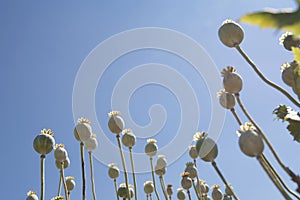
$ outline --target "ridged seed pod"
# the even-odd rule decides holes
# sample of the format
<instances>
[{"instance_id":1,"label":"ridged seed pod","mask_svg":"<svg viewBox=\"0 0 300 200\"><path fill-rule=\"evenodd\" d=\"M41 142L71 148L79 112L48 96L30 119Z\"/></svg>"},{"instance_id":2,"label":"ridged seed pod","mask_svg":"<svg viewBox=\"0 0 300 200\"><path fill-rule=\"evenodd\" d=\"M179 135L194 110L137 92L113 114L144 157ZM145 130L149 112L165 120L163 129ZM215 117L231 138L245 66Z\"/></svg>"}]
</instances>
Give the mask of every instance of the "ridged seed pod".
<instances>
[{"instance_id":1,"label":"ridged seed pod","mask_svg":"<svg viewBox=\"0 0 300 200\"><path fill-rule=\"evenodd\" d=\"M119 177L120 173L120 171L116 165L115 163L112 163L108 165L109 167L108 174L111 179L115 179Z\"/></svg>"},{"instance_id":2,"label":"ridged seed pod","mask_svg":"<svg viewBox=\"0 0 300 200\"><path fill-rule=\"evenodd\" d=\"M154 190L154 185L152 181L146 181L144 184L144 192L147 194L151 194Z\"/></svg>"},{"instance_id":3,"label":"ridged seed pod","mask_svg":"<svg viewBox=\"0 0 300 200\"><path fill-rule=\"evenodd\" d=\"M110 118L108 122L108 126L111 132L117 134L121 133L124 128L125 124L123 119L120 115L120 112L118 111L113 111L109 113L109 116Z\"/></svg>"},{"instance_id":4,"label":"ridged seed pod","mask_svg":"<svg viewBox=\"0 0 300 200\"><path fill-rule=\"evenodd\" d=\"M160 169L168 167L167 166L167 161L165 155L158 155L158 160L157 158L156 165L157 169Z\"/></svg>"},{"instance_id":5,"label":"ridged seed pod","mask_svg":"<svg viewBox=\"0 0 300 200\"><path fill-rule=\"evenodd\" d=\"M197 176L197 169L194 164L193 162L187 162L186 165L185 172L188 172L189 174L188 176L192 179L196 178Z\"/></svg>"},{"instance_id":6,"label":"ridged seed pod","mask_svg":"<svg viewBox=\"0 0 300 200\"><path fill-rule=\"evenodd\" d=\"M66 169L70 164L70 160L68 156L66 159L66 160L63 161L63 168ZM60 161L56 160L55 163L57 168L60 169L61 169L61 165L62 161Z\"/></svg>"},{"instance_id":7,"label":"ridged seed pod","mask_svg":"<svg viewBox=\"0 0 300 200\"><path fill-rule=\"evenodd\" d=\"M166 168L161 168L157 166L155 166L155 173L159 176L163 176L166 172Z\"/></svg>"},{"instance_id":8,"label":"ridged seed pod","mask_svg":"<svg viewBox=\"0 0 300 200\"><path fill-rule=\"evenodd\" d=\"M184 190L189 190L192 186L192 180L193 179L189 178L189 173L187 172L185 172L181 174L182 180L181 179L181 184L182 188L186 189Z\"/></svg>"},{"instance_id":9,"label":"ridged seed pod","mask_svg":"<svg viewBox=\"0 0 300 200\"><path fill-rule=\"evenodd\" d=\"M127 190L126 185L127 184L124 183L120 184L120 185L117 192L118 196L122 198L128 198L128 197L127 194ZM129 198L131 198L134 196L134 191L132 185L128 185L129 189L129 192L130 196Z\"/></svg>"},{"instance_id":10,"label":"ridged seed pod","mask_svg":"<svg viewBox=\"0 0 300 200\"><path fill-rule=\"evenodd\" d=\"M213 200L222 200L223 198L223 194L221 190L220 191L220 186L218 185L213 185L212 188L212 196Z\"/></svg>"},{"instance_id":11,"label":"ridged seed pod","mask_svg":"<svg viewBox=\"0 0 300 200\"><path fill-rule=\"evenodd\" d=\"M33 146L36 152L37 152L42 155L45 155L51 152L52 151L55 144L54 135L53 137L53 133L49 128L48 130L44 129L43 128L40 135L36 136L33 142Z\"/></svg>"},{"instance_id":12,"label":"ridged seed pod","mask_svg":"<svg viewBox=\"0 0 300 200\"><path fill-rule=\"evenodd\" d=\"M198 154L196 148L196 146L194 145L190 146L189 147L189 156L193 159L194 159L198 158Z\"/></svg>"},{"instance_id":13,"label":"ridged seed pod","mask_svg":"<svg viewBox=\"0 0 300 200\"><path fill-rule=\"evenodd\" d=\"M229 93L224 90L220 90L218 93L219 102L222 107L226 109L230 109L234 108L235 104L235 98L233 94L231 93Z\"/></svg>"},{"instance_id":14,"label":"ridged seed pod","mask_svg":"<svg viewBox=\"0 0 300 200\"><path fill-rule=\"evenodd\" d=\"M26 200L38 200L38 197L35 191L30 191L27 193L27 197Z\"/></svg>"},{"instance_id":15,"label":"ridged seed pod","mask_svg":"<svg viewBox=\"0 0 300 200\"><path fill-rule=\"evenodd\" d=\"M63 144L58 144L55 146L54 155L55 159L60 162L62 162L66 160L68 156L68 154Z\"/></svg>"},{"instance_id":16,"label":"ridged seed pod","mask_svg":"<svg viewBox=\"0 0 300 200\"><path fill-rule=\"evenodd\" d=\"M219 27L218 34L219 38L224 45L231 48L234 47L235 47L241 43L244 37L244 32L240 25L235 22L231 20L225 20L220 28Z\"/></svg>"},{"instance_id":17,"label":"ridged seed pod","mask_svg":"<svg viewBox=\"0 0 300 200\"><path fill-rule=\"evenodd\" d=\"M133 133L131 129L126 129L122 131L122 142L124 146L129 147L133 147L135 145L136 141L136 137Z\"/></svg>"},{"instance_id":18,"label":"ridged seed pod","mask_svg":"<svg viewBox=\"0 0 300 200\"><path fill-rule=\"evenodd\" d=\"M90 120L89 120L85 118L79 118L77 122L77 124L74 129L74 135L77 141L83 142L90 138L92 134L92 129L90 124Z\"/></svg>"},{"instance_id":19,"label":"ridged seed pod","mask_svg":"<svg viewBox=\"0 0 300 200\"><path fill-rule=\"evenodd\" d=\"M206 133L204 132L200 133L196 133L194 136L194 140L196 141L196 147L199 157L203 160L207 162L211 162L217 157L218 153L218 149L216 143L211 138L207 137Z\"/></svg>"},{"instance_id":20,"label":"ridged seed pod","mask_svg":"<svg viewBox=\"0 0 300 200\"><path fill-rule=\"evenodd\" d=\"M230 93L235 94L239 93L242 89L243 85L243 81L240 75L236 73L236 69L232 66L229 66L225 69L223 69L222 73L221 73L223 77L223 85L226 92Z\"/></svg>"},{"instance_id":21,"label":"ridged seed pod","mask_svg":"<svg viewBox=\"0 0 300 200\"><path fill-rule=\"evenodd\" d=\"M186 196L186 194L183 188L178 188L177 191L177 196L178 200L185 200Z\"/></svg>"},{"instance_id":22,"label":"ridged seed pod","mask_svg":"<svg viewBox=\"0 0 300 200\"><path fill-rule=\"evenodd\" d=\"M66 176L66 181L67 189L68 191L72 191L75 187L76 183L75 185L75 181L74 177L70 176L68 176L67 178Z\"/></svg>"},{"instance_id":23,"label":"ridged seed pod","mask_svg":"<svg viewBox=\"0 0 300 200\"><path fill-rule=\"evenodd\" d=\"M157 144L155 143L158 142L154 139L149 139L148 138L147 143L145 147L145 152L148 156L152 157L156 155L158 148Z\"/></svg>"},{"instance_id":24,"label":"ridged seed pod","mask_svg":"<svg viewBox=\"0 0 300 200\"><path fill-rule=\"evenodd\" d=\"M98 146L97 137L96 139L96 134L92 134L90 138L88 138L85 142L84 140L84 144L85 148L89 151L92 151L96 149Z\"/></svg>"}]
</instances>

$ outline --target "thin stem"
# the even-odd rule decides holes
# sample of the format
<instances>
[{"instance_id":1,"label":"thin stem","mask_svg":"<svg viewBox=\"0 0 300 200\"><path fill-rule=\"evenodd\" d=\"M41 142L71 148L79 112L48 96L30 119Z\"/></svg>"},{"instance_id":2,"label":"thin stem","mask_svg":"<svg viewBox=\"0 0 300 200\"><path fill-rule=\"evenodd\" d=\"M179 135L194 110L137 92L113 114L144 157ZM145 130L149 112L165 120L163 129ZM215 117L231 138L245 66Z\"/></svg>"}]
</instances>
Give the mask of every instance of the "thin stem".
<instances>
[{"instance_id":1,"label":"thin stem","mask_svg":"<svg viewBox=\"0 0 300 200\"><path fill-rule=\"evenodd\" d=\"M196 187L195 182L194 184L194 180L192 180L194 190L196 194L198 200L201 200L201 198L198 193Z\"/></svg>"},{"instance_id":2,"label":"thin stem","mask_svg":"<svg viewBox=\"0 0 300 200\"><path fill-rule=\"evenodd\" d=\"M238 200L238 197L237 196L232 189L228 183L218 167L217 166L216 162L214 161L212 161L212 164L217 173L223 182L226 186L231 191L232 195L233 196L235 200Z\"/></svg>"},{"instance_id":3,"label":"thin stem","mask_svg":"<svg viewBox=\"0 0 300 200\"><path fill-rule=\"evenodd\" d=\"M92 188L93 199L95 200L97 199L96 196L95 188L94 177L93 163L92 156L92 151L87 152L89 153L90 170L90 176L91 180Z\"/></svg>"},{"instance_id":4,"label":"thin stem","mask_svg":"<svg viewBox=\"0 0 300 200\"><path fill-rule=\"evenodd\" d=\"M59 184L57 196L60 196L61 190L62 180L60 175L59 177L60 181L59 179Z\"/></svg>"},{"instance_id":5,"label":"thin stem","mask_svg":"<svg viewBox=\"0 0 300 200\"><path fill-rule=\"evenodd\" d=\"M61 179L63 184L66 198L66 200L69 200L67 187L64 174L64 166L63 162L59 163L61 164L60 167L61 167L60 170Z\"/></svg>"},{"instance_id":6,"label":"thin stem","mask_svg":"<svg viewBox=\"0 0 300 200\"><path fill-rule=\"evenodd\" d=\"M189 190L187 190L187 192L189 200L191 200L191 195Z\"/></svg>"},{"instance_id":7,"label":"thin stem","mask_svg":"<svg viewBox=\"0 0 300 200\"><path fill-rule=\"evenodd\" d=\"M139 199L137 197L137 188L136 179L134 166L133 155L132 151L132 147L129 147L130 157L131 165L132 169L132 173L134 185L134 192L135 200Z\"/></svg>"},{"instance_id":8,"label":"thin stem","mask_svg":"<svg viewBox=\"0 0 300 200\"><path fill-rule=\"evenodd\" d=\"M288 200L292 200L291 198L285 191L280 184L272 171L271 172L267 166L266 162L264 160L261 156L257 156L257 160L258 160L262 167L269 177L280 192L284 197L284 198Z\"/></svg>"},{"instance_id":9,"label":"thin stem","mask_svg":"<svg viewBox=\"0 0 300 200\"><path fill-rule=\"evenodd\" d=\"M152 176L153 182L155 194L156 194L157 200L160 200L160 198L157 191L155 179L154 174L153 159L154 158L150 157L150 161Z\"/></svg>"},{"instance_id":10,"label":"thin stem","mask_svg":"<svg viewBox=\"0 0 300 200\"><path fill-rule=\"evenodd\" d=\"M200 200L202 200L202 193L200 189L199 188L199 192L196 191L198 190L195 190L198 195L198 200L200 197ZM198 172L196 177L197 181L197 184L200 185L200 180L198 174ZM196 159L194 159L194 164L197 169L196 163Z\"/></svg>"},{"instance_id":11,"label":"thin stem","mask_svg":"<svg viewBox=\"0 0 300 200\"><path fill-rule=\"evenodd\" d=\"M44 184L45 177L44 173L45 159L45 155L41 155L40 157L41 169L41 200L44 200L44 192L45 182Z\"/></svg>"},{"instance_id":12,"label":"thin stem","mask_svg":"<svg viewBox=\"0 0 300 200\"><path fill-rule=\"evenodd\" d=\"M146 199L149 200L149 196L150 195L146 194Z\"/></svg>"},{"instance_id":13,"label":"thin stem","mask_svg":"<svg viewBox=\"0 0 300 200\"><path fill-rule=\"evenodd\" d=\"M127 199L130 200L130 194L128 181L128 177L127 173L125 160L122 148L120 139L120 135L118 133L116 136L119 148L121 158L124 172L124 175L126 187L127 193Z\"/></svg>"},{"instance_id":14,"label":"thin stem","mask_svg":"<svg viewBox=\"0 0 300 200\"><path fill-rule=\"evenodd\" d=\"M150 194L150 200L152 200L152 194Z\"/></svg>"},{"instance_id":15,"label":"thin stem","mask_svg":"<svg viewBox=\"0 0 300 200\"><path fill-rule=\"evenodd\" d=\"M86 194L85 196L86 188L86 179L85 168L84 153L84 143L82 142L80 142L80 148L81 160L82 176L82 200L86 200Z\"/></svg>"},{"instance_id":16,"label":"thin stem","mask_svg":"<svg viewBox=\"0 0 300 200\"><path fill-rule=\"evenodd\" d=\"M161 186L163 193L165 197L165 200L168 200L168 196L166 190L164 181L163 176L159 176Z\"/></svg>"},{"instance_id":17,"label":"thin stem","mask_svg":"<svg viewBox=\"0 0 300 200\"><path fill-rule=\"evenodd\" d=\"M242 56L248 63L253 69L257 74L265 83L281 92L284 95L292 102L297 106L300 107L300 103L296 100L285 90L273 82L267 79L263 74L256 66L254 63L241 48L239 45L236 45L235 47Z\"/></svg>"},{"instance_id":18,"label":"thin stem","mask_svg":"<svg viewBox=\"0 0 300 200\"><path fill-rule=\"evenodd\" d=\"M248 119L256 128L258 132L258 133L263 139L266 143L270 150L274 156L279 165L283 168L286 173L288 173L292 178L294 177L290 174L292 173L294 174L289 168L285 166L283 162L281 160L277 153L268 139L259 126L254 120L248 112L242 102L239 94L235 94L235 96L240 107L241 108Z\"/></svg>"},{"instance_id":19,"label":"thin stem","mask_svg":"<svg viewBox=\"0 0 300 200\"><path fill-rule=\"evenodd\" d=\"M231 108L230 110L237 122L241 127L242 123L236 112L234 108Z\"/></svg>"},{"instance_id":20,"label":"thin stem","mask_svg":"<svg viewBox=\"0 0 300 200\"><path fill-rule=\"evenodd\" d=\"M300 198L295 192L290 189L282 179L274 168L265 156L262 153L262 156L261 156L264 161L269 169L272 171L278 180L282 185L288 192L299 200L300 200Z\"/></svg>"},{"instance_id":21,"label":"thin stem","mask_svg":"<svg viewBox=\"0 0 300 200\"><path fill-rule=\"evenodd\" d=\"M118 200L119 200L118 192L117 181L118 180L114 179L114 186L117 199Z\"/></svg>"}]
</instances>

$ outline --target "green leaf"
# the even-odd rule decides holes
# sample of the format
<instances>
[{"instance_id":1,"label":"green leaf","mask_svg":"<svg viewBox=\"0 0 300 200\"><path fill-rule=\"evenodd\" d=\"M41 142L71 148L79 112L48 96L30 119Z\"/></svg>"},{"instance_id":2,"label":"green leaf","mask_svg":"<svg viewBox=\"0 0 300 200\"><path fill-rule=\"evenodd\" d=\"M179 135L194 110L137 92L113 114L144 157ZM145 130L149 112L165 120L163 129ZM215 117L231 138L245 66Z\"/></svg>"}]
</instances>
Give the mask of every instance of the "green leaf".
<instances>
[{"instance_id":1,"label":"green leaf","mask_svg":"<svg viewBox=\"0 0 300 200\"><path fill-rule=\"evenodd\" d=\"M269 9L264 11L247 14L242 17L241 17L239 21L242 22L260 26L262 28L273 28L287 31L292 32L296 35L300 35L300 10L299 7L296 11L276 10L271 10ZM297 1L300 6L300 0L297 0Z\"/></svg>"},{"instance_id":2,"label":"green leaf","mask_svg":"<svg viewBox=\"0 0 300 200\"><path fill-rule=\"evenodd\" d=\"M292 49L294 56L294 60L298 63L300 63L300 49L298 48L292 47Z\"/></svg>"}]
</instances>

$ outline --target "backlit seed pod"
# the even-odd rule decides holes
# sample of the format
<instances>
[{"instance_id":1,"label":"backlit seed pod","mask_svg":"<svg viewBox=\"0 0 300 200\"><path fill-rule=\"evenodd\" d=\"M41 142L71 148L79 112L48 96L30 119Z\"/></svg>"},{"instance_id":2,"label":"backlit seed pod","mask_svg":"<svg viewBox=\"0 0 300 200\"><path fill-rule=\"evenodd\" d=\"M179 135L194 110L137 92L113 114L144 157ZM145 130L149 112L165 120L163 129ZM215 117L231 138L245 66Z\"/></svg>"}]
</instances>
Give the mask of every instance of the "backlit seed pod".
<instances>
[{"instance_id":1,"label":"backlit seed pod","mask_svg":"<svg viewBox=\"0 0 300 200\"><path fill-rule=\"evenodd\" d=\"M144 192L147 194L151 194L154 190L154 185L152 181L146 181L144 184Z\"/></svg>"},{"instance_id":2,"label":"backlit seed pod","mask_svg":"<svg viewBox=\"0 0 300 200\"><path fill-rule=\"evenodd\" d=\"M108 122L108 126L111 132L117 134L121 133L124 128L125 124L123 119L120 115L120 112L118 111L113 111L108 114L110 118Z\"/></svg>"},{"instance_id":3,"label":"backlit seed pod","mask_svg":"<svg viewBox=\"0 0 300 200\"><path fill-rule=\"evenodd\" d=\"M196 151L196 146L194 145L190 146L189 147L189 155L192 159L196 159L198 156L197 149Z\"/></svg>"},{"instance_id":4,"label":"backlit seed pod","mask_svg":"<svg viewBox=\"0 0 300 200\"><path fill-rule=\"evenodd\" d=\"M145 147L145 152L148 156L152 157L156 155L158 148L157 144L155 143L158 142L154 139L149 139L148 138L147 143Z\"/></svg>"},{"instance_id":5,"label":"backlit seed pod","mask_svg":"<svg viewBox=\"0 0 300 200\"><path fill-rule=\"evenodd\" d=\"M291 51L292 49L292 47L299 48L300 44L300 39L296 37L293 33L289 32L284 33L282 36L281 36L279 40L280 40L280 44L284 46L285 49Z\"/></svg>"},{"instance_id":6,"label":"backlit seed pod","mask_svg":"<svg viewBox=\"0 0 300 200\"><path fill-rule=\"evenodd\" d=\"M192 186L192 180L193 179L189 178L189 173L187 172L185 172L181 174L182 180L181 179L181 184L182 188L187 189L185 190L189 190Z\"/></svg>"},{"instance_id":7,"label":"backlit seed pod","mask_svg":"<svg viewBox=\"0 0 300 200\"><path fill-rule=\"evenodd\" d=\"M223 194L221 190L220 191L220 186L218 185L213 185L212 188L212 196L213 200L222 200L223 198Z\"/></svg>"},{"instance_id":8,"label":"backlit seed pod","mask_svg":"<svg viewBox=\"0 0 300 200\"><path fill-rule=\"evenodd\" d=\"M64 196L57 196L52 198L50 199L52 200L64 200Z\"/></svg>"},{"instance_id":9,"label":"backlit seed pod","mask_svg":"<svg viewBox=\"0 0 300 200\"><path fill-rule=\"evenodd\" d=\"M72 191L75 187L76 184L75 183L74 177L70 176L67 176L66 179L66 183L67 189L68 191Z\"/></svg>"},{"instance_id":10,"label":"backlit seed pod","mask_svg":"<svg viewBox=\"0 0 300 200\"><path fill-rule=\"evenodd\" d=\"M108 165L109 167L108 174L111 179L115 179L119 177L120 173L120 171L116 165L115 163L112 163Z\"/></svg>"},{"instance_id":11,"label":"backlit seed pod","mask_svg":"<svg viewBox=\"0 0 300 200\"><path fill-rule=\"evenodd\" d=\"M155 173L159 176L163 176L166 172L166 168L161 168L157 166L155 166Z\"/></svg>"},{"instance_id":12,"label":"backlit seed pod","mask_svg":"<svg viewBox=\"0 0 300 200\"><path fill-rule=\"evenodd\" d=\"M55 159L60 162L62 162L66 160L68 156L68 154L63 144L58 144L55 146L54 155Z\"/></svg>"},{"instance_id":13,"label":"backlit seed pod","mask_svg":"<svg viewBox=\"0 0 300 200\"><path fill-rule=\"evenodd\" d=\"M231 20L225 20L220 28L219 27L218 34L219 38L224 45L231 48L234 47L235 47L241 43L244 37L244 32L240 25L235 22Z\"/></svg>"},{"instance_id":14,"label":"backlit seed pod","mask_svg":"<svg viewBox=\"0 0 300 200\"><path fill-rule=\"evenodd\" d=\"M133 147L135 145L136 141L136 137L133 133L131 129L126 129L122 131L122 142L124 146L129 147Z\"/></svg>"},{"instance_id":15,"label":"backlit seed pod","mask_svg":"<svg viewBox=\"0 0 300 200\"><path fill-rule=\"evenodd\" d=\"M219 102L222 107L226 109L230 109L234 108L235 104L235 98L233 94L231 93L229 93L224 90L220 90L218 93Z\"/></svg>"},{"instance_id":16,"label":"backlit seed pod","mask_svg":"<svg viewBox=\"0 0 300 200\"><path fill-rule=\"evenodd\" d=\"M52 131L49 128L48 130L44 129L43 128L40 135L36 136L33 142L33 146L36 152L37 152L42 155L45 155L49 153L53 150L53 146L55 145L54 135Z\"/></svg>"},{"instance_id":17,"label":"backlit seed pod","mask_svg":"<svg viewBox=\"0 0 300 200\"><path fill-rule=\"evenodd\" d=\"M92 151L96 149L98 145L97 138L96 139L96 134L92 134L90 138L85 141L84 140L84 144L85 148L89 151Z\"/></svg>"},{"instance_id":18,"label":"backlit seed pod","mask_svg":"<svg viewBox=\"0 0 300 200\"><path fill-rule=\"evenodd\" d=\"M165 155L158 155L158 160L157 158L156 165L157 169L160 169L168 167L167 166L167 161Z\"/></svg>"},{"instance_id":19,"label":"backlit seed pod","mask_svg":"<svg viewBox=\"0 0 300 200\"><path fill-rule=\"evenodd\" d=\"M56 160L55 163L57 168L60 169L61 169L61 164L63 164L63 168L66 169L70 164L70 160L68 156L66 159L66 160L63 161L63 162Z\"/></svg>"},{"instance_id":20,"label":"backlit seed pod","mask_svg":"<svg viewBox=\"0 0 300 200\"><path fill-rule=\"evenodd\" d=\"M249 123L246 123L245 125L241 127L243 129L238 132L241 134L239 138L239 145L242 152L248 156L253 157L257 157L255 156L261 155L264 149L264 145L263 141L261 137L256 131L254 127Z\"/></svg>"},{"instance_id":21,"label":"backlit seed pod","mask_svg":"<svg viewBox=\"0 0 300 200\"><path fill-rule=\"evenodd\" d=\"M203 194L207 194L209 191L209 185L204 181L199 179L199 181L197 181L197 183L196 188L199 193Z\"/></svg>"},{"instance_id":22,"label":"backlit seed pod","mask_svg":"<svg viewBox=\"0 0 300 200\"><path fill-rule=\"evenodd\" d=\"M295 85L295 80L297 76L297 74L295 72L296 67L298 66L297 62L293 62L289 63L284 63L281 67L281 73L282 71L281 77L284 83L289 86L292 87L296 86Z\"/></svg>"},{"instance_id":23,"label":"backlit seed pod","mask_svg":"<svg viewBox=\"0 0 300 200\"><path fill-rule=\"evenodd\" d=\"M173 191L172 184L167 184L167 193L170 197L173 193Z\"/></svg>"},{"instance_id":24,"label":"backlit seed pod","mask_svg":"<svg viewBox=\"0 0 300 200\"><path fill-rule=\"evenodd\" d=\"M187 162L186 165L185 172L188 172L189 174L188 176L192 179L196 178L197 176L197 169L194 164L193 162Z\"/></svg>"},{"instance_id":25,"label":"backlit seed pod","mask_svg":"<svg viewBox=\"0 0 300 200\"><path fill-rule=\"evenodd\" d=\"M225 69L223 69L222 73L221 73L223 77L223 85L226 92L230 93L235 94L239 93L242 89L243 85L243 81L240 75L236 73L236 69L232 66L229 66Z\"/></svg>"},{"instance_id":26,"label":"backlit seed pod","mask_svg":"<svg viewBox=\"0 0 300 200\"><path fill-rule=\"evenodd\" d=\"M200 133L199 132L194 135L194 139L196 142L196 147L199 157L203 160L207 162L211 162L217 157L218 153L218 149L216 143L210 138L206 136L208 135L204 132Z\"/></svg>"},{"instance_id":27,"label":"backlit seed pod","mask_svg":"<svg viewBox=\"0 0 300 200\"><path fill-rule=\"evenodd\" d=\"M127 194L127 190L126 185L127 184L124 183L120 184L120 185L117 191L118 196L122 198L128 198L128 197ZM134 191L132 185L128 185L129 189L129 193L130 195L129 199L130 198L132 198L134 194Z\"/></svg>"},{"instance_id":28,"label":"backlit seed pod","mask_svg":"<svg viewBox=\"0 0 300 200\"><path fill-rule=\"evenodd\" d=\"M186 194L183 188L178 188L177 191L177 196L178 200L185 200L186 196Z\"/></svg>"},{"instance_id":29,"label":"backlit seed pod","mask_svg":"<svg viewBox=\"0 0 300 200\"><path fill-rule=\"evenodd\" d=\"M90 138L92 134L92 129L90 124L90 120L85 118L79 118L77 122L77 124L74 129L74 135L77 141L83 142Z\"/></svg>"},{"instance_id":30,"label":"backlit seed pod","mask_svg":"<svg viewBox=\"0 0 300 200\"><path fill-rule=\"evenodd\" d=\"M35 191L30 191L27 193L27 197L26 200L38 200L38 197Z\"/></svg>"},{"instance_id":31,"label":"backlit seed pod","mask_svg":"<svg viewBox=\"0 0 300 200\"><path fill-rule=\"evenodd\" d=\"M225 194L229 196L233 195L233 191L232 193L233 189L233 186L232 188L231 184L228 184L228 186L226 186L225 190ZM229 187L231 188L228 188Z\"/></svg>"}]
</instances>

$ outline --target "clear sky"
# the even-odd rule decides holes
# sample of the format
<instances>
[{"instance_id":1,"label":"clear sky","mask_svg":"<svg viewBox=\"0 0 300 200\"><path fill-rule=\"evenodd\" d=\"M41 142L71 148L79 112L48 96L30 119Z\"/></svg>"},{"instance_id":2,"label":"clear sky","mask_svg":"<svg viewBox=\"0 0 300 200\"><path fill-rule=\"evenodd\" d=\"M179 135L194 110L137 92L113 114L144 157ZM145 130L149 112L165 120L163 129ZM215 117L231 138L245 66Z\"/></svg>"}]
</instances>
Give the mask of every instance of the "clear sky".
<instances>
[{"instance_id":1,"label":"clear sky","mask_svg":"<svg viewBox=\"0 0 300 200\"><path fill-rule=\"evenodd\" d=\"M40 191L40 167L39 156L32 147L33 138L44 128L49 128L54 131L56 143L64 143L71 160L71 166L65 171L66 175L74 176L77 184L75 189L71 194L71 199L81 199L79 144L72 135L77 117L81 115L93 119L89 112L85 113L84 105L78 105L74 93L79 94L84 103L88 95L93 97L94 106L87 100L86 108L92 108L97 119L91 121L93 128L98 137L99 144L94 161L96 192L99 199L115 199L112 180L107 177L107 162L119 162L118 153L109 150L106 140L110 147L116 145L115 136L108 132L107 123L108 119L107 114L112 108L123 111L126 128L132 128L137 135L136 156L144 152L144 146L148 137L157 139L159 148L168 147L166 158L172 160L165 176L166 183L172 183L175 191L179 186L181 179L178 175L184 170L186 162L190 161L187 153L173 143L176 137L181 137L183 144L186 139L192 144L192 136L197 131L207 131L211 128L222 126L217 139L219 154L216 161L228 180L233 186L240 199L281 199L281 196L255 160L245 156L240 152L236 132L238 126L231 115L227 113L224 123L212 114L214 109L211 98L216 98L215 90L211 91L209 87L219 85L221 78L214 76L216 70L220 71L228 65L234 65L244 80L244 86L241 97L249 111L261 126L286 164L296 172L299 172L298 144L294 142L286 130L286 124L274 120L273 109L281 103L293 106L287 99L263 83L235 50L223 46L217 37L217 31L223 20L230 18L236 20L244 14L267 7L282 8L295 8L295 2L291 0L282 2L277 0L261 1L194 1L167 0L163 1L91 1L87 2L71 1L8 1L0 0L0 73L2 145L1 186L2 195L8 195L10 199L25 199L28 190ZM77 93L77 83L84 84L94 77L93 71L79 82L78 78L85 66L84 61L97 46L104 41L116 42L108 49L103 48L105 54L96 54L98 63L113 55L125 46L130 48L133 40L122 40L118 43L113 36L135 28L156 27L181 35L180 40L171 39L176 47L186 48L183 38L197 43L202 46L203 65L196 70L190 62L175 53L157 48L132 49L128 52L115 57L102 74L94 87ZM280 65L292 59L292 54L277 43L282 31L266 30L253 26L242 24L245 31L245 39L241 45L260 68L266 76L292 92L280 79ZM45 199L50 199L56 195L57 191L59 173L54 164L54 157L52 153L46 156L46 192ZM199 178L206 180L209 185L220 184L223 191L224 186L210 164L198 160ZM152 179L148 169L139 170L137 182L139 186L139 199L145 199L142 186L145 181ZM296 187L282 171L266 148L265 153L291 188ZM144 81L132 94L125 94L131 90L128 84ZM142 66L143 75L130 75L129 71ZM147 36L138 34L136 39L147 42L149 38L155 42L151 34ZM195 99L185 108L192 87ZM178 131L183 126L188 126L194 130L185 133ZM88 178L87 199L92 199L90 182ZM160 77L164 80L173 80L162 85L157 83ZM181 53L189 56L194 53L190 48ZM135 164L143 166L144 161L138 157ZM207 77L207 71L212 73L213 80ZM143 71L157 67L158 71ZM243 121L246 121L241 112L237 109ZM122 174L118 182L124 182ZM86 95L90 89L95 93ZM166 40L156 45L164 45ZM131 98L122 100L127 95ZM173 75L181 77L173 79ZM105 68L99 65L99 69Z\"/></svg>"}]
</instances>

